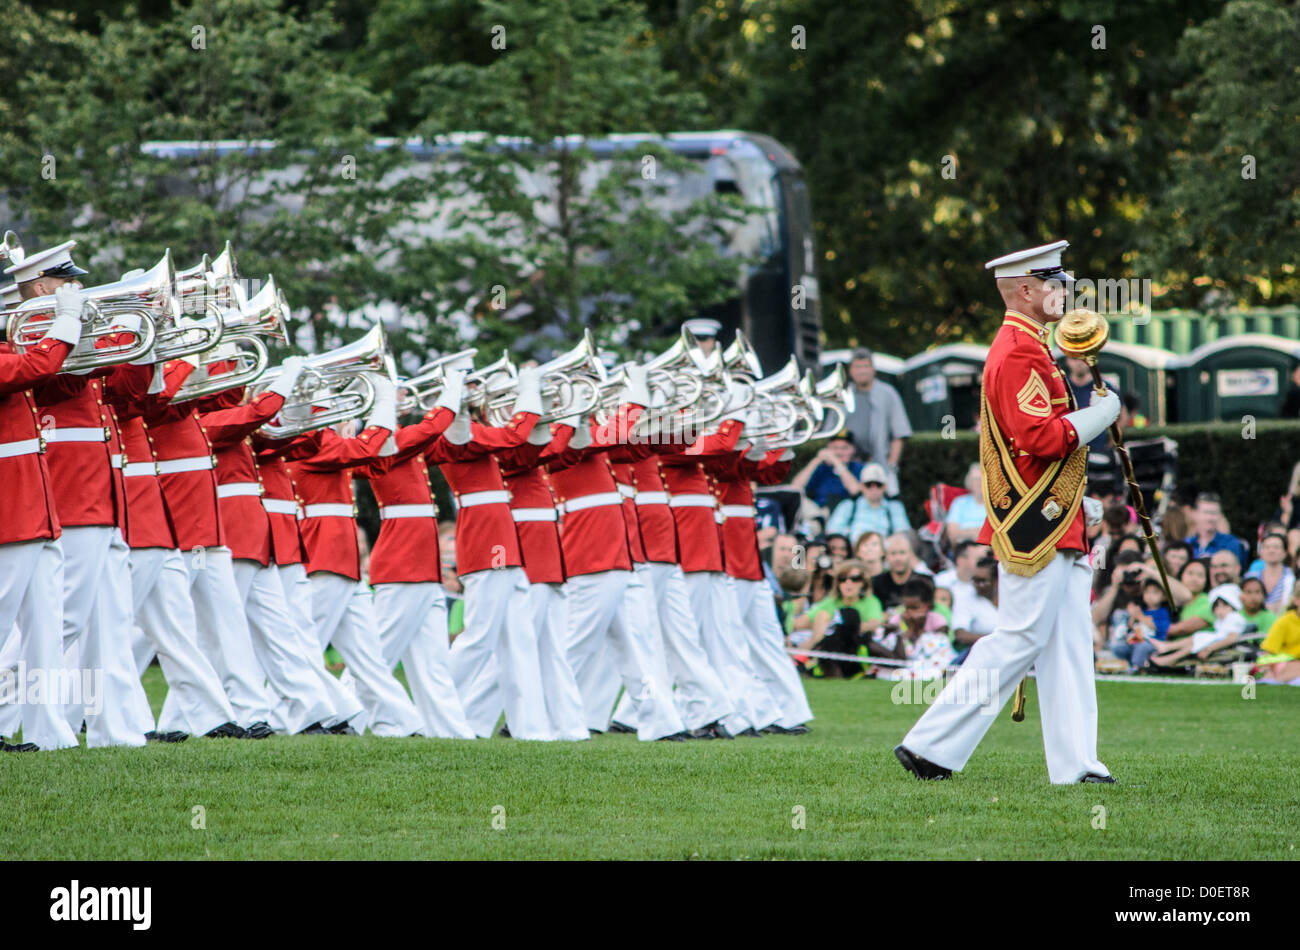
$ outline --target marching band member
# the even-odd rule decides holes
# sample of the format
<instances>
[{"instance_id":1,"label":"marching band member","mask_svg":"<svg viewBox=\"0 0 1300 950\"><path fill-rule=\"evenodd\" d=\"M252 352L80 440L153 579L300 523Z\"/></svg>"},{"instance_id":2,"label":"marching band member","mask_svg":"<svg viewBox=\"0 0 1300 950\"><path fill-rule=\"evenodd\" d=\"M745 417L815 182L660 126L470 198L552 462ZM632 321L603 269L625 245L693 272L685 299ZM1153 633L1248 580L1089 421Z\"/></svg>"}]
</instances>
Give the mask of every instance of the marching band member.
<instances>
[{"instance_id":1,"label":"marching band member","mask_svg":"<svg viewBox=\"0 0 1300 950\"><path fill-rule=\"evenodd\" d=\"M88 746L145 745L146 735L176 742L184 735L156 733L150 709L134 665L130 639L122 633L131 629L129 550L123 537L126 521L120 434L113 402L143 398L152 374L147 366L118 366L96 370L93 375L63 373L38 385L34 390L41 417L48 464L63 533L61 540L64 553L63 626L67 669L80 671L84 679L101 673L103 685L99 712L88 710L81 704L69 704L65 711L74 730L86 721ZM51 293L56 287L87 272L73 264L70 252L76 241L71 241L29 257L12 270L23 300Z\"/></svg>"},{"instance_id":2,"label":"marching band member","mask_svg":"<svg viewBox=\"0 0 1300 950\"><path fill-rule=\"evenodd\" d=\"M779 707L782 716L767 729L782 734L802 734L809 731L805 723L813 718L798 672L791 658L784 650L785 639L779 622L774 595L764 577L757 542L752 478L764 484L781 484L788 473L794 452L779 449L768 452L760 446L751 445L729 456L718 456L706 464L715 480L722 521L724 565L737 599L737 611L742 631L747 633L751 669L765 685Z\"/></svg>"},{"instance_id":3,"label":"marching band member","mask_svg":"<svg viewBox=\"0 0 1300 950\"><path fill-rule=\"evenodd\" d=\"M302 513L300 528L306 557L306 571L311 583L313 623L322 653L332 643L342 656L358 696L367 713L370 731L382 736L409 736L426 734L420 713L387 664L373 624L371 595L361 586L361 568L352 469L367 465L383 453L396 426L396 391L390 380L377 375L370 378L377 392L366 427L353 438L330 429L319 430L299 440L306 447L285 455ZM339 428L345 433L354 429L356 423L342 423Z\"/></svg>"},{"instance_id":4,"label":"marching band member","mask_svg":"<svg viewBox=\"0 0 1300 950\"><path fill-rule=\"evenodd\" d=\"M573 417L554 424L553 431L535 426L524 445L500 454L504 482L509 492L511 513L516 525L524 568L528 578L531 613L537 634L543 691L551 728L557 738L574 741L589 740L580 692L568 659L568 611L565 572L560 539L558 513L546 466L557 462L582 420Z\"/></svg>"},{"instance_id":5,"label":"marching band member","mask_svg":"<svg viewBox=\"0 0 1300 950\"><path fill-rule=\"evenodd\" d=\"M313 653L303 653L276 565L271 562L271 527L260 497L262 493L250 434L275 415L293 392L304 365L301 358L288 358L270 386L245 405L240 405L245 391L239 387L199 401L200 422L216 453L219 507L235 579L251 635L254 651L272 689L279 698L277 717L289 733L321 734L329 732L324 723L337 720L337 711L313 668Z\"/></svg>"},{"instance_id":6,"label":"marching band member","mask_svg":"<svg viewBox=\"0 0 1300 950\"><path fill-rule=\"evenodd\" d=\"M16 623L20 669L54 671L63 667L63 551L59 541L61 531L32 386L54 377L81 336L82 292L58 279L51 327L40 342L19 354L11 344L0 345L0 475L8 489L9 508L0 524L0 628L7 636ZM79 744L59 702L25 703L25 694L15 698L25 742L18 746L0 741L0 751L56 750ZM51 264L27 278L42 282L45 269L55 269L49 276L57 280L59 264ZM22 267L16 264L5 271L10 276Z\"/></svg>"},{"instance_id":7,"label":"marching band member","mask_svg":"<svg viewBox=\"0 0 1300 950\"><path fill-rule=\"evenodd\" d=\"M456 535L457 572L464 587L464 628L451 646L452 672L469 722L477 736L490 736L503 704L510 736L522 740L556 740L546 708L536 634L530 609L528 576L523 569L519 541L500 467L493 453L520 445L526 440L541 413L540 375L535 368L519 370L513 416L506 426L498 428L473 423L463 407L427 457L439 464L458 504ZM496 676L490 674L495 660Z\"/></svg>"},{"instance_id":8,"label":"marching band member","mask_svg":"<svg viewBox=\"0 0 1300 950\"><path fill-rule=\"evenodd\" d=\"M608 726L616 695L609 695L603 675L602 654L607 647L624 686L636 701L638 738L644 741L685 739L685 727L674 705L670 687L656 684L653 642L646 624L629 625L625 607L631 586L639 589L630 595L639 603L643 581L633 573L623 501L606 455L609 449L625 442L642 410L651 402L644 367L630 366L620 408L611 422L601 425L594 420L578 428L571 439L562 464L551 467L551 484L564 515L561 527L562 552L569 580L569 662L581 692L588 727L599 732Z\"/></svg>"},{"instance_id":9,"label":"marching band member","mask_svg":"<svg viewBox=\"0 0 1300 950\"><path fill-rule=\"evenodd\" d=\"M434 737L472 739L476 736L467 719L450 670L446 599L441 583L437 514L425 450L449 426L463 399L465 370L449 370L435 407L418 423L401 427L394 438L398 452L375 460L357 472L369 480L379 508L381 527L369 557L369 575L380 644L386 665L390 670L402 663L410 691L428 734Z\"/></svg>"},{"instance_id":10,"label":"marching band member","mask_svg":"<svg viewBox=\"0 0 1300 950\"><path fill-rule=\"evenodd\" d=\"M735 601L724 567L719 527L715 516L716 504L709 479L700 462L733 452L743 427L745 397L739 386L734 386L729 408L714 431L695 440L686 450L662 456L663 481L670 495L669 504L677 527L682 569L685 577L693 611L700 625L701 639L710 660L727 689L734 711L723 723L731 734L754 736L781 717L778 707L764 684L750 671L748 646L735 613Z\"/></svg>"},{"instance_id":11,"label":"marching band member","mask_svg":"<svg viewBox=\"0 0 1300 950\"><path fill-rule=\"evenodd\" d=\"M163 497L185 564L195 615L199 646L218 673L239 725L250 738L266 738L272 733L273 699L264 685L265 674L257 660L245 613L237 607L241 602L219 507L214 450L199 418L194 401L169 404L144 415L145 428L151 438ZM196 357L169 362L164 369L165 386L174 386L178 375L191 381L208 369L195 369ZM249 410L249 415L257 414L258 406Z\"/></svg>"},{"instance_id":12,"label":"marching band member","mask_svg":"<svg viewBox=\"0 0 1300 950\"><path fill-rule=\"evenodd\" d=\"M141 676L156 653L169 688L159 716L159 730L190 733L210 737L244 737L244 730L234 722L235 714L223 690L220 678L195 639L196 622L187 571L165 508L151 438L141 419L147 408L164 406L169 401L185 377L175 373L170 388L159 378L159 391L118 411L126 460L123 466L127 514L127 542L130 549L131 588L135 620L140 633L134 648L137 673Z\"/></svg>"}]
</instances>

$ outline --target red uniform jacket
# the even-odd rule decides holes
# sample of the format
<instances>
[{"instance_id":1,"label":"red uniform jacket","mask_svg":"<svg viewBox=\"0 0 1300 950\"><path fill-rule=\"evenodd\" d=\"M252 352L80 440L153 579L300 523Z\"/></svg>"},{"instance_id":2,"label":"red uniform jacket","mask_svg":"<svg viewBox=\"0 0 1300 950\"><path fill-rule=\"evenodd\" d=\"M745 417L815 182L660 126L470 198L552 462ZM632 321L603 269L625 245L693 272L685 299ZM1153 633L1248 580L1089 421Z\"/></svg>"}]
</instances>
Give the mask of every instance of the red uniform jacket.
<instances>
[{"instance_id":1,"label":"red uniform jacket","mask_svg":"<svg viewBox=\"0 0 1300 950\"><path fill-rule=\"evenodd\" d=\"M398 448L397 454L379 458L356 471L369 480L380 510L381 526L369 558L369 580L372 585L392 583L439 583L441 576L437 514L428 463L423 453L454 419L454 412L440 406L428 413L419 423L401 427L394 438Z\"/></svg>"},{"instance_id":2,"label":"red uniform jacket","mask_svg":"<svg viewBox=\"0 0 1300 950\"><path fill-rule=\"evenodd\" d=\"M127 535L125 488L122 475L123 451L115 405L126 405L145 396L152 374L152 367L123 365L102 370L93 375L61 374L34 388L47 446L47 458L61 525L116 525Z\"/></svg>"},{"instance_id":3,"label":"red uniform jacket","mask_svg":"<svg viewBox=\"0 0 1300 950\"><path fill-rule=\"evenodd\" d=\"M351 468L374 461L391 433L389 429L368 426L355 438L345 439L328 429L311 433L303 438L286 458L302 514L300 528L308 573L328 572L360 580L360 561Z\"/></svg>"},{"instance_id":4,"label":"red uniform jacket","mask_svg":"<svg viewBox=\"0 0 1300 950\"><path fill-rule=\"evenodd\" d=\"M288 467L282 454L293 450L296 440L271 440L255 432L252 439L258 473L263 492L261 501L269 523L273 561L282 566L303 563L304 557L298 516L299 505Z\"/></svg>"},{"instance_id":5,"label":"red uniform jacket","mask_svg":"<svg viewBox=\"0 0 1300 950\"><path fill-rule=\"evenodd\" d=\"M284 403L283 396L265 391L245 405L239 405L245 389L240 387L199 402L199 420L216 454L218 504L225 541L235 559L253 560L265 567L269 564L272 553L271 524L261 497L263 490L252 447L252 433L277 414Z\"/></svg>"},{"instance_id":6,"label":"red uniform jacket","mask_svg":"<svg viewBox=\"0 0 1300 950\"><path fill-rule=\"evenodd\" d=\"M189 373L175 373L167 380L161 392L149 395L118 411L125 457L123 472L125 486L128 530L125 537L131 548L177 548L177 541L164 500L158 475L152 436L142 419L143 415L161 411Z\"/></svg>"},{"instance_id":7,"label":"red uniform jacket","mask_svg":"<svg viewBox=\"0 0 1300 950\"><path fill-rule=\"evenodd\" d=\"M510 494L510 506L520 545L524 569L531 583L562 583L566 578L559 528L559 517L546 466L553 463L562 468L559 460L566 450L575 429L566 425L556 425L550 443L543 445L526 442L514 449L498 454L505 485Z\"/></svg>"},{"instance_id":8,"label":"red uniform jacket","mask_svg":"<svg viewBox=\"0 0 1300 950\"><path fill-rule=\"evenodd\" d=\"M780 484L789 470L791 464L780 460L784 450L772 450L759 460L751 460L742 452L712 460L707 466L714 477L718 500L723 518L722 526L725 569L729 575L738 579L758 581L764 579L756 535L754 512L754 497L751 480L766 484Z\"/></svg>"},{"instance_id":9,"label":"red uniform jacket","mask_svg":"<svg viewBox=\"0 0 1300 950\"><path fill-rule=\"evenodd\" d=\"M1007 311L1003 323L990 348L983 373L983 390L989 408L1014 458L1016 470L1027 485L1033 484L1052 463L1065 458L1078 447L1078 437L1071 423L1064 418L1072 409L1070 391L1050 353L1047 330L1031 319L1015 311ZM1057 550L1087 551L1084 515L1081 507L1054 545ZM978 537L979 544L991 544L992 528L987 518ZM985 480L986 505L992 502L989 480Z\"/></svg>"},{"instance_id":10,"label":"red uniform jacket","mask_svg":"<svg viewBox=\"0 0 1300 950\"><path fill-rule=\"evenodd\" d=\"M67 344L47 338L19 355L9 344L0 344L0 477L5 487L5 512L0 521L0 544L59 537L61 532L52 484L40 430L40 416L30 388L55 375L71 349Z\"/></svg>"},{"instance_id":11,"label":"red uniform jacket","mask_svg":"<svg viewBox=\"0 0 1300 950\"><path fill-rule=\"evenodd\" d=\"M568 448L550 467L551 483L558 504L562 505L561 539L565 567L569 576L632 568L622 499L607 454L623 434L629 432L643 408L639 406L623 406L614 425L599 425L592 419L592 443L581 449Z\"/></svg>"},{"instance_id":12,"label":"red uniform jacket","mask_svg":"<svg viewBox=\"0 0 1300 950\"><path fill-rule=\"evenodd\" d=\"M686 572L709 571L721 572L724 567L716 504L709 479L701 463L719 456L725 457L733 452L743 427L741 422L728 418L720 424L716 433L700 437L686 451L662 457L663 478L671 497L670 505L676 523L682 567Z\"/></svg>"},{"instance_id":13,"label":"red uniform jacket","mask_svg":"<svg viewBox=\"0 0 1300 950\"><path fill-rule=\"evenodd\" d=\"M507 425L499 428L472 424L471 441L462 445L453 444L442 438L433 443L425 452L425 459L439 466L458 503L456 530L456 551L457 573L461 576L487 569L523 566L517 533L499 463L492 453L517 447L524 444L539 416L533 413L516 413ZM487 503L476 503L481 499L488 499Z\"/></svg>"},{"instance_id":14,"label":"red uniform jacket","mask_svg":"<svg viewBox=\"0 0 1300 950\"><path fill-rule=\"evenodd\" d=\"M646 559L650 562L678 563L679 556L675 520L668 503L669 497L665 486L659 453L654 453L632 464L636 494L634 500L640 534Z\"/></svg>"}]
</instances>

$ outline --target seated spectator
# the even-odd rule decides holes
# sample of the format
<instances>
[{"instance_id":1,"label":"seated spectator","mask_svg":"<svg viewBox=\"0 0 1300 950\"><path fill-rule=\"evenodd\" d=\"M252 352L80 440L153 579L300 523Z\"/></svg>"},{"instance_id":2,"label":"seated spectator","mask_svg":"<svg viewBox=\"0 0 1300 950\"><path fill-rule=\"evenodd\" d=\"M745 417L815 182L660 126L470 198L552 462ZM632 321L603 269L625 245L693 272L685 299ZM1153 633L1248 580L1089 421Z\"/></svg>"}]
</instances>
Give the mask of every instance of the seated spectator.
<instances>
[{"instance_id":1,"label":"seated spectator","mask_svg":"<svg viewBox=\"0 0 1300 950\"><path fill-rule=\"evenodd\" d=\"M964 481L967 494L959 496L954 500L945 517L941 541L944 551L951 551L963 541L974 541L978 536L986 519L983 490L981 465L975 461L968 469Z\"/></svg>"},{"instance_id":2,"label":"seated spectator","mask_svg":"<svg viewBox=\"0 0 1300 950\"><path fill-rule=\"evenodd\" d=\"M919 573L917 569L918 561L915 549L909 535L899 533L890 536L885 543L886 570L872 578L872 590L885 609L895 608L901 603L903 585Z\"/></svg>"},{"instance_id":3,"label":"seated spectator","mask_svg":"<svg viewBox=\"0 0 1300 950\"><path fill-rule=\"evenodd\" d=\"M1125 639L1113 644L1110 649L1118 659L1129 661L1131 672L1144 667L1149 659L1165 641L1171 622L1171 617L1162 586L1157 579L1148 576L1142 583L1141 603L1133 602L1128 603L1129 620L1128 633Z\"/></svg>"},{"instance_id":4,"label":"seated spectator","mask_svg":"<svg viewBox=\"0 0 1300 950\"><path fill-rule=\"evenodd\" d=\"M1190 599L1183 604L1175 622L1170 625L1166 640L1172 641L1212 627L1215 619L1206 592L1209 576L1209 566L1204 559L1194 559L1185 565L1179 576L1179 581L1190 595Z\"/></svg>"},{"instance_id":5,"label":"seated spectator","mask_svg":"<svg viewBox=\"0 0 1300 950\"><path fill-rule=\"evenodd\" d=\"M1293 469L1286 493L1281 497L1279 507L1275 513L1274 520L1282 524L1286 535L1288 552L1295 558L1300 552L1300 463L1296 463Z\"/></svg>"},{"instance_id":6,"label":"seated spectator","mask_svg":"<svg viewBox=\"0 0 1300 950\"><path fill-rule=\"evenodd\" d=\"M1118 541L1114 546L1114 555L1117 556L1125 551L1129 551L1138 554L1140 560L1145 556L1148 550L1147 546L1141 538L1135 535L1126 535L1118 539Z\"/></svg>"},{"instance_id":7,"label":"seated spectator","mask_svg":"<svg viewBox=\"0 0 1300 950\"><path fill-rule=\"evenodd\" d=\"M779 603L788 644L792 646L798 646L811 635L811 626L801 627L799 636L795 636L795 621L808 613L810 602L809 591L812 573L805 568L797 568L788 566L778 571L777 578L782 592Z\"/></svg>"},{"instance_id":8,"label":"seated spectator","mask_svg":"<svg viewBox=\"0 0 1300 950\"><path fill-rule=\"evenodd\" d=\"M851 546L849 540L844 534L830 533L824 539L826 552L831 558L833 563L837 564L851 557Z\"/></svg>"},{"instance_id":9,"label":"seated spectator","mask_svg":"<svg viewBox=\"0 0 1300 950\"><path fill-rule=\"evenodd\" d=\"M834 593L813 605L804 616L796 618L792 625L791 645L804 649L830 649L819 646L833 626L838 627L839 638L874 631L879 627L884 613L877 598L872 594L870 580L859 561L847 560L833 568ZM847 625L841 626L845 619L841 612L851 607L855 615ZM797 643L793 642L801 630L811 630L811 635ZM856 645L849 652L857 652Z\"/></svg>"},{"instance_id":10,"label":"seated spectator","mask_svg":"<svg viewBox=\"0 0 1300 950\"><path fill-rule=\"evenodd\" d=\"M1115 557L1109 580L1103 590L1099 592L1092 605L1092 618L1097 631L1094 642L1098 648L1104 647L1113 650L1116 645L1125 641L1130 633L1129 604L1141 603L1143 577L1145 568L1140 555L1134 552L1124 552Z\"/></svg>"},{"instance_id":11,"label":"seated spectator","mask_svg":"<svg viewBox=\"0 0 1300 950\"><path fill-rule=\"evenodd\" d=\"M1250 624L1254 624L1258 632L1267 633L1271 628L1279 615L1265 608L1266 593L1263 582L1257 577L1248 577L1241 583L1242 614Z\"/></svg>"},{"instance_id":12,"label":"seated spectator","mask_svg":"<svg viewBox=\"0 0 1300 950\"><path fill-rule=\"evenodd\" d=\"M799 539L790 534L782 533L774 537L771 548L770 563L774 572L779 575L781 571L794 566L805 567L805 564L796 564L796 559L800 551Z\"/></svg>"},{"instance_id":13,"label":"seated spectator","mask_svg":"<svg viewBox=\"0 0 1300 950\"><path fill-rule=\"evenodd\" d=\"M896 637L895 656L908 662L906 666L883 671L881 678L891 680L928 680L942 677L946 669L955 662L955 655L948 632L948 620L933 609L934 586L927 577L914 577L903 585L901 604L886 620L880 642L886 649L890 646L889 637Z\"/></svg>"},{"instance_id":14,"label":"seated spectator","mask_svg":"<svg viewBox=\"0 0 1300 950\"><path fill-rule=\"evenodd\" d=\"M1192 559L1192 548L1183 540L1172 540L1165 542L1162 548L1162 557L1166 566L1167 573L1171 576L1177 576L1188 561Z\"/></svg>"},{"instance_id":15,"label":"seated spectator","mask_svg":"<svg viewBox=\"0 0 1300 950\"><path fill-rule=\"evenodd\" d=\"M951 592L954 614L959 604L976 596L973 577L977 564L990 551L987 547L970 540L963 540L957 544L953 556L953 566L935 575L934 582L937 589L946 589Z\"/></svg>"},{"instance_id":16,"label":"seated spectator","mask_svg":"<svg viewBox=\"0 0 1300 950\"><path fill-rule=\"evenodd\" d=\"M1190 531L1189 522L1181 506L1172 503L1165 513L1157 526L1160 536L1168 543L1180 542ZM1188 557L1191 558L1191 549L1189 544L1188 549Z\"/></svg>"},{"instance_id":17,"label":"seated spectator","mask_svg":"<svg viewBox=\"0 0 1300 950\"><path fill-rule=\"evenodd\" d=\"M870 463L861 470L862 491L857 497L840 501L831 513L826 529L828 533L846 534L850 538L855 540L866 532L874 532L887 536L894 533L912 529L901 501L885 499L887 475L883 467L876 463Z\"/></svg>"},{"instance_id":18,"label":"seated spectator","mask_svg":"<svg viewBox=\"0 0 1300 950\"><path fill-rule=\"evenodd\" d=\"M855 558L862 561L866 566L869 576L874 576L883 570L884 554L884 547L881 535L873 531L868 531L857 538L854 554Z\"/></svg>"},{"instance_id":19,"label":"seated spectator","mask_svg":"<svg viewBox=\"0 0 1300 950\"><path fill-rule=\"evenodd\" d=\"M1209 557L1209 577L1208 586L1212 588L1228 584L1237 585L1241 579L1242 565L1231 552L1225 550L1216 552Z\"/></svg>"},{"instance_id":20,"label":"seated spectator","mask_svg":"<svg viewBox=\"0 0 1300 950\"><path fill-rule=\"evenodd\" d=\"M828 510L833 509L840 501L857 497L862 492L862 485L858 478L865 464L854 459L856 448L848 433L842 432L831 438L806 466L791 479L790 486L799 491L817 506Z\"/></svg>"},{"instance_id":21,"label":"seated spectator","mask_svg":"<svg viewBox=\"0 0 1300 950\"><path fill-rule=\"evenodd\" d=\"M1104 508L1100 533L1096 536L1093 546L1098 552L1104 552L1104 558L1112 564L1119 551L1121 542L1127 537L1136 537L1137 527L1136 514L1121 500L1116 500Z\"/></svg>"},{"instance_id":22,"label":"seated spectator","mask_svg":"<svg viewBox=\"0 0 1300 950\"><path fill-rule=\"evenodd\" d=\"M1216 651L1232 644L1246 631L1247 623L1240 611L1242 606L1239 588L1234 584L1227 584L1214 588L1208 595L1215 624L1210 628L1193 634L1176 643L1165 642L1158 645L1149 662L1153 666L1166 668L1175 665L1193 655L1198 659L1205 660Z\"/></svg>"},{"instance_id":23,"label":"seated spectator","mask_svg":"<svg viewBox=\"0 0 1300 950\"><path fill-rule=\"evenodd\" d=\"M1258 682L1300 686L1300 584L1294 589L1286 610L1274 622L1261 646L1261 654L1256 662L1264 674Z\"/></svg>"},{"instance_id":24,"label":"seated spectator","mask_svg":"<svg viewBox=\"0 0 1300 950\"><path fill-rule=\"evenodd\" d=\"M1132 428L1146 428L1149 423L1147 418L1140 412L1141 402L1138 392L1128 391L1123 394L1121 415L1118 421L1121 430Z\"/></svg>"},{"instance_id":25,"label":"seated spectator","mask_svg":"<svg viewBox=\"0 0 1300 950\"><path fill-rule=\"evenodd\" d=\"M1229 551L1237 558L1240 568L1246 565L1246 553L1241 540L1222 530L1225 525L1218 494L1202 493L1197 496L1194 520L1196 533L1184 538L1191 547L1193 558L1208 557L1221 550Z\"/></svg>"},{"instance_id":26,"label":"seated spectator","mask_svg":"<svg viewBox=\"0 0 1300 950\"><path fill-rule=\"evenodd\" d=\"M997 588L998 582L997 559L988 553L988 548L981 548L984 552L974 567L971 578L974 596L970 598L964 598L959 608L955 602L951 626L953 643L956 654L955 663L959 665L964 661L975 641L993 631L997 621Z\"/></svg>"},{"instance_id":27,"label":"seated spectator","mask_svg":"<svg viewBox=\"0 0 1300 950\"><path fill-rule=\"evenodd\" d=\"M1271 533L1265 535L1260 542L1258 550L1262 564L1248 572L1247 577L1258 578L1266 589L1265 607L1271 611L1280 612L1290 602L1292 590L1296 580L1295 575L1288 563L1289 559L1286 548L1286 539L1281 533Z\"/></svg>"}]
</instances>

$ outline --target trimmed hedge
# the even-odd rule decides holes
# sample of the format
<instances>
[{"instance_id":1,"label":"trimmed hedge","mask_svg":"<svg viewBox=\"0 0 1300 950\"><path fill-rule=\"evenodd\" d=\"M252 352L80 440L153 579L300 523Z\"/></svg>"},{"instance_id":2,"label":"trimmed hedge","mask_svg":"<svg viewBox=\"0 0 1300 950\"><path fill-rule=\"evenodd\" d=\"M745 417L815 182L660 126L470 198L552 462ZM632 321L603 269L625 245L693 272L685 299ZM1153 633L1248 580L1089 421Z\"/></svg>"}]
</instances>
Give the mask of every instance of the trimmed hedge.
<instances>
[{"instance_id":1,"label":"trimmed hedge","mask_svg":"<svg viewBox=\"0 0 1300 950\"><path fill-rule=\"evenodd\" d=\"M1255 423L1254 438L1244 438L1245 427L1235 423L1197 423L1130 429L1124 434L1128 442L1167 436L1178 443L1177 484L1198 490L1218 492L1234 533L1253 541L1258 524L1273 517L1281 495L1286 491L1293 466L1300 461L1300 421L1261 420ZM948 439L934 432L915 433L905 441L900 470L901 498L914 525L925 524L924 504L931 486L939 482L961 486L967 467L978 458L978 438L974 432L962 432ZM821 445L807 445L799 448L794 472L815 454Z\"/></svg>"}]
</instances>

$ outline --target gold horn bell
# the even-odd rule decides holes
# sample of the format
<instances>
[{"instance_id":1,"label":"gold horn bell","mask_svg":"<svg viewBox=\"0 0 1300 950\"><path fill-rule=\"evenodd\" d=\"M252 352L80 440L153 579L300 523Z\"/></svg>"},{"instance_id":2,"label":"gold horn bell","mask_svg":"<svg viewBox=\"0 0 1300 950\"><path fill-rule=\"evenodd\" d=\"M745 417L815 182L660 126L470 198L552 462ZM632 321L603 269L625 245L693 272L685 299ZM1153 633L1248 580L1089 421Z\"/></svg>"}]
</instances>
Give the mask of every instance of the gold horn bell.
<instances>
[{"instance_id":1,"label":"gold horn bell","mask_svg":"<svg viewBox=\"0 0 1300 950\"><path fill-rule=\"evenodd\" d=\"M1109 325L1104 316L1093 311L1085 309L1075 309L1066 314L1057 325L1055 332L1055 340L1058 346L1067 356L1093 362L1108 340L1109 334Z\"/></svg>"}]
</instances>

